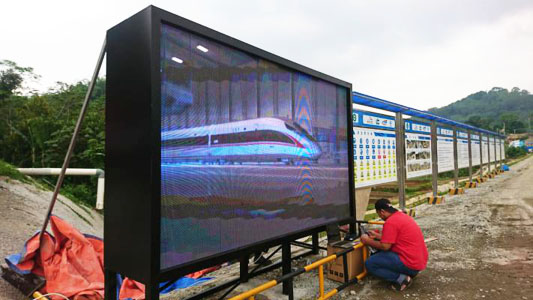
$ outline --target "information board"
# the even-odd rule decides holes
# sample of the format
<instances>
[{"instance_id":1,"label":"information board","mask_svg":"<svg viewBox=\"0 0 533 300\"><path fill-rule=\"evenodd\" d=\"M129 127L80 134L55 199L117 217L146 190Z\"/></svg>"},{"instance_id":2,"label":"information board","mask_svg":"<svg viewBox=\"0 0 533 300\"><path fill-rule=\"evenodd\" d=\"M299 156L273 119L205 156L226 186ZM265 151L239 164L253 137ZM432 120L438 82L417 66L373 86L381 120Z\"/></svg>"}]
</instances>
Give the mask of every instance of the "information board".
<instances>
[{"instance_id":1,"label":"information board","mask_svg":"<svg viewBox=\"0 0 533 300\"><path fill-rule=\"evenodd\" d=\"M489 150L491 154L490 157L490 161L491 163L496 161L495 145L495 141L494 137L490 137L489 141L490 145L490 150Z\"/></svg>"},{"instance_id":2,"label":"information board","mask_svg":"<svg viewBox=\"0 0 533 300\"><path fill-rule=\"evenodd\" d=\"M405 122L406 133L405 137L406 157L406 168L407 178L411 178L420 176L429 175L432 173L431 158L431 136L423 133L431 133L431 127L426 124L409 121Z\"/></svg>"},{"instance_id":3,"label":"information board","mask_svg":"<svg viewBox=\"0 0 533 300\"><path fill-rule=\"evenodd\" d=\"M469 167L469 157L468 140L468 136L467 132L457 131L457 144L458 164L458 168L464 168Z\"/></svg>"},{"instance_id":4,"label":"information board","mask_svg":"<svg viewBox=\"0 0 533 300\"><path fill-rule=\"evenodd\" d=\"M480 165L480 146L479 135L473 134L471 134L471 141L472 161L472 166L476 166Z\"/></svg>"},{"instance_id":5,"label":"information board","mask_svg":"<svg viewBox=\"0 0 533 300\"><path fill-rule=\"evenodd\" d=\"M454 169L453 143L453 131L452 129L437 127L437 153L438 171L439 173L449 171Z\"/></svg>"},{"instance_id":6,"label":"information board","mask_svg":"<svg viewBox=\"0 0 533 300\"><path fill-rule=\"evenodd\" d=\"M488 147L489 149L488 138L485 136L483 136L482 139L482 162L483 164L487 164L488 162L488 154L489 156Z\"/></svg>"},{"instance_id":7,"label":"information board","mask_svg":"<svg viewBox=\"0 0 533 300\"><path fill-rule=\"evenodd\" d=\"M368 112L354 111L353 116L353 120L354 126L353 130L354 134L354 176L356 188L376 185L389 182L393 182L397 180L396 169L396 136L394 131L395 127L395 121L393 117L385 116Z\"/></svg>"},{"instance_id":8,"label":"information board","mask_svg":"<svg viewBox=\"0 0 533 300\"><path fill-rule=\"evenodd\" d=\"M375 185L389 182L393 182L397 180L396 171L396 144L395 133L382 130L356 127L354 130L354 176L356 188Z\"/></svg>"},{"instance_id":9,"label":"information board","mask_svg":"<svg viewBox=\"0 0 533 300\"><path fill-rule=\"evenodd\" d=\"M505 140L501 140L500 149L502 153L502 160L506 159L505 158Z\"/></svg>"}]
</instances>

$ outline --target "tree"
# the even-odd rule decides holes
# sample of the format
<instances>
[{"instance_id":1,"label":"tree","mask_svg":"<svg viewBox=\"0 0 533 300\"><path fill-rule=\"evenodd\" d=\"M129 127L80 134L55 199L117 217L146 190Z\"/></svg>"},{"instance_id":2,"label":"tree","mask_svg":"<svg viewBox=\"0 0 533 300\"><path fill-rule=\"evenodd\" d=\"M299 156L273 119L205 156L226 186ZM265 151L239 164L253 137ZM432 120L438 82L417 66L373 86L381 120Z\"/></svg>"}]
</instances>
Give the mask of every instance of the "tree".
<instances>
[{"instance_id":1,"label":"tree","mask_svg":"<svg viewBox=\"0 0 533 300\"><path fill-rule=\"evenodd\" d=\"M3 70L0 71L0 101L1 101L15 94L23 88L23 82L28 79L36 79L40 76L33 74L33 68L29 67L20 67L14 62L8 60L0 61L0 66Z\"/></svg>"}]
</instances>

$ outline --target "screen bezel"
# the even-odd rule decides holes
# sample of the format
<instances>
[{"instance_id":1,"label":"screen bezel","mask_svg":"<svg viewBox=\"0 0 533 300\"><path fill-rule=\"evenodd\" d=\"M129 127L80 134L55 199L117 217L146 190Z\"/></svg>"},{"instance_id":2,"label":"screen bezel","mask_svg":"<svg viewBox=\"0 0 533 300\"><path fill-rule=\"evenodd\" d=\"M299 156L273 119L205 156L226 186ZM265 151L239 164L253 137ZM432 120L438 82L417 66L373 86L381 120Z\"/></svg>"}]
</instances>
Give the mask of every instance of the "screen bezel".
<instances>
[{"instance_id":1,"label":"screen bezel","mask_svg":"<svg viewBox=\"0 0 533 300\"><path fill-rule=\"evenodd\" d=\"M152 209L152 247L156 246L152 252L153 266L157 265L159 269L159 280L163 281L182 276L195 271L231 260L264 248L269 247L312 234L319 231L325 230L325 226L336 223L347 224L355 221L355 194L353 178L353 154L353 134L352 113L351 84L308 68L255 47L198 24L158 8L152 7L151 31L152 35L151 71L152 119L152 132L157 133L153 135L152 166L153 173L152 190L153 199L151 203L156 204ZM349 200L350 217L316 226L310 227L234 249L164 269L160 269L161 205L161 181L160 166L161 158L160 154L161 144L160 130L161 124L161 89L160 52L161 28L163 24L182 29L245 53L274 63L289 70L299 72L328 82L346 89L346 112L347 124L346 133L348 154Z\"/></svg>"}]
</instances>

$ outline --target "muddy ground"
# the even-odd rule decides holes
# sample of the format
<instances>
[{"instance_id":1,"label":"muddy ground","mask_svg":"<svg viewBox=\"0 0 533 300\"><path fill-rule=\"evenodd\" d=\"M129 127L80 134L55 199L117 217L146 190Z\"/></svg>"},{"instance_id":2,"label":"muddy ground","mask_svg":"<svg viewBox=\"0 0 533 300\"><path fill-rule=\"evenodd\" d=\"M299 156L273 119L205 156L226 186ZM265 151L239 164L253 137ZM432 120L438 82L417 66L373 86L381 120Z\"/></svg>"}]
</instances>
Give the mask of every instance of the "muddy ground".
<instances>
[{"instance_id":1,"label":"muddy ground","mask_svg":"<svg viewBox=\"0 0 533 300\"><path fill-rule=\"evenodd\" d=\"M500 175L474 189L470 189L463 195L445 197L445 203L440 205L421 205L416 208L416 220L423 230L425 237L435 237L439 239L427 244L430 255L427 269L420 273L408 290L400 293L391 290L389 284L370 276L358 284L345 290L332 299L499 299L533 299L533 158L530 158L512 166L510 171ZM316 299L318 292L318 277L316 273L300 275L295 281L295 299ZM235 266L209 274L217 277L214 282L208 283L202 287L194 287L167 295L164 299L182 299L223 280L221 278L238 274ZM281 275L278 270L253 279L248 283L238 287L230 296L246 290ZM278 286L259 295L256 299L288 299L280 293L282 288ZM300 260L295 265L302 266L321 257L316 256ZM326 289L334 288L337 284L327 280ZM220 294L210 299L217 299Z\"/></svg>"}]
</instances>

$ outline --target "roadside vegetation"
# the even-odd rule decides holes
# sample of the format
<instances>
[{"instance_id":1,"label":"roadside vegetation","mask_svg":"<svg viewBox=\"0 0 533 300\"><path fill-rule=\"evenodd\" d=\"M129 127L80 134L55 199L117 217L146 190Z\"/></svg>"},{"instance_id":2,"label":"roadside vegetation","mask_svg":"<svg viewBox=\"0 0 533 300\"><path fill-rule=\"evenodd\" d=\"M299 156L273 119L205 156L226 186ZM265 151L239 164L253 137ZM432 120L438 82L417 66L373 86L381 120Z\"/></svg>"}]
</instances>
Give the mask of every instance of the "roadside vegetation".
<instances>
[{"instance_id":1,"label":"roadside vegetation","mask_svg":"<svg viewBox=\"0 0 533 300\"><path fill-rule=\"evenodd\" d=\"M0 173L15 179L21 179L21 174L6 163L20 168L61 167L88 86L88 82L80 82L72 85L60 83L44 93L38 93L27 88L26 84L39 78L33 72L32 68L19 66L12 61L0 61L0 161ZM94 93L70 164L71 168L99 168L104 169L105 115L105 80L100 79L96 84ZM66 176L62 190L62 194L72 197L91 206L95 205L96 185L97 178L81 176ZM57 176L44 176L35 179L52 188L57 180Z\"/></svg>"}]
</instances>

